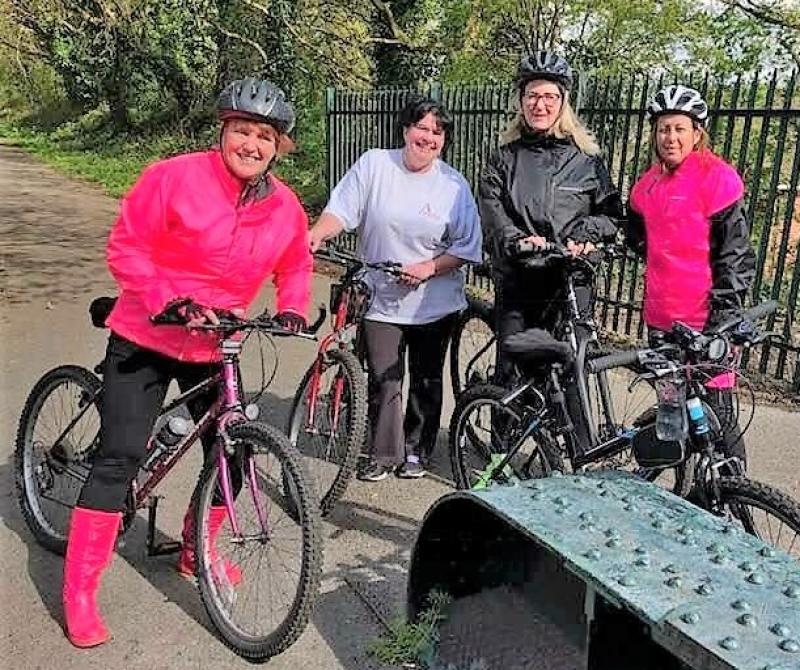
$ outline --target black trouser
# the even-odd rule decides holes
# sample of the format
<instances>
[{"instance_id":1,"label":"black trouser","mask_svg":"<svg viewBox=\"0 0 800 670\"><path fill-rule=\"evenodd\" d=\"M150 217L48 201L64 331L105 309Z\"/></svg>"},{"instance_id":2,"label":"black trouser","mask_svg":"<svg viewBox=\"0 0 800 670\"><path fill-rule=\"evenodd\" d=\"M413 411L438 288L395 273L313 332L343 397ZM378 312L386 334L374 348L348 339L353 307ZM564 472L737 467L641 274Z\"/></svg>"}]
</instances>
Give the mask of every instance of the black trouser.
<instances>
[{"instance_id":1,"label":"black trouser","mask_svg":"<svg viewBox=\"0 0 800 670\"><path fill-rule=\"evenodd\" d=\"M129 486L147 455L147 444L155 422L160 412L170 381L175 378L182 392L187 390L214 374L219 368L218 364L183 363L139 346L112 333L109 339L104 366L104 383L101 410L101 433L99 450L94 454L91 472L80 494L78 506L111 512L124 510ZM202 417L217 397L218 389L214 386L188 403L189 412L197 422ZM215 432L209 429L201 436L205 457L209 456L215 440ZM241 469L231 464L231 478L235 494L239 491L242 483ZM223 504L218 491L215 495L215 504Z\"/></svg>"},{"instance_id":2,"label":"black trouser","mask_svg":"<svg viewBox=\"0 0 800 670\"><path fill-rule=\"evenodd\" d=\"M371 431L370 455L378 464L388 466L400 464L408 456L428 457L435 445L441 418L444 358L456 317L455 313L433 322L419 325L396 324L367 320L363 322L363 333L369 369L369 412ZM402 384L404 375L406 349L409 363L409 390L404 419L402 410Z\"/></svg>"},{"instance_id":3,"label":"black trouser","mask_svg":"<svg viewBox=\"0 0 800 670\"><path fill-rule=\"evenodd\" d=\"M742 461L742 465L746 468L747 463L745 441L738 422L737 407L735 407L735 389L729 388L718 389L714 388L707 388L707 400L719 420L722 433L722 440L721 445L723 453L726 457L737 457ZM669 334L654 328L648 328L648 339L650 346L657 346L663 344L665 340L669 340Z\"/></svg>"},{"instance_id":4,"label":"black trouser","mask_svg":"<svg viewBox=\"0 0 800 670\"><path fill-rule=\"evenodd\" d=\"M495 382L502 386L513 384L517 373L514 360L503 347L504 340L511 335L532 328L540 328L554 334L560 322L569 316L564 272L557 270L521 270L511 276L495 277L496 331L498 335ZM565 390L567 407L579 444L586 448L590 448L589 433L585 424L583 408L575 383L568 383ZM577 305L581 320L591 316L593 308L593 291L587 277L577 273L572 276ZM585 339L589 332L579 327L576 335L579 341Z\"/></svg>"}]
</instances>

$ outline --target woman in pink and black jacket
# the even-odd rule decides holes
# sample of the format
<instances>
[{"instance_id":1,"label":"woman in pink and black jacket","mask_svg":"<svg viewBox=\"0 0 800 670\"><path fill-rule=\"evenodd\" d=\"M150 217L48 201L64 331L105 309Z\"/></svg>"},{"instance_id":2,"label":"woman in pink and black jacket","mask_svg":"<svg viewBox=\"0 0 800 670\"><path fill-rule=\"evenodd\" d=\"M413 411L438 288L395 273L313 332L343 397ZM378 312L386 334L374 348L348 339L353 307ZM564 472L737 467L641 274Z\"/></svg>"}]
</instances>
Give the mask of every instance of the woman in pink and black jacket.
<instances>
[{"instance_id":1,"label":"woman in pink and black jacket","mask_svg":"<svg viewBox=\"0 0 800 670\"><path fill-rule=\"evenodd\" d=\"M698 90L674 84L658 92L648 107L652 130L651 139L656 161L631 189L626 235L628 245L646 258L644 317L651 339L671 329L673 323L679 321L699 331L708 330L742 310L754 276L755 257L750 241L750 228L743 205L744 185L735 169L709 149L709 139L705 126L708 116L708 107ZM733 415L731 390L735 382L734 375L720 375L709 382L710 395L724 428L726 453L745 460L744 443Z\"/></svg>"},{"instance_id":2,"label":"woman in pink and black jacket","mask_svg":"<svg viewBox=\"0 0 800 670\"><path fill-rule=\"evenodd\" d=\"M188 326L217 321L213 307L244 315L266 278L272 276L277 289L277 320L293 330L303 327L310 298L312 261L307 242L307 218L295 193L269 172L277 156L290 150L295 114L281 90L269 82L249 78L231 83L218 97L217 110L221 123L219 148L165 159L148 167L122 201L120 214L111 232L107 248L108 265L119 286L119 297L106 323L111 331L105 359L101 443L71 518L64 572L63 601L67 636L76 647L92 647L107 641L109 634L97 610L96 596L102 573L110 562L129 486L145 456L147 441L172 378L185 390L206 378L218 367L218 336L178 326L154 326L149 319L180 298L193 301L182 309ZM195 573L190 510L184 519L183 546L177 570L190 577ZM217 535L226 515L221 499L210 515L210 534ZM194 416L202 415L214 400L213 393L189 407ZM236 493L241 486L241 471L231 468ZM228 565L229 577L235 583L237 567ZM203 442L207 455L214 439Z\"/></svg>"}]
</instances>

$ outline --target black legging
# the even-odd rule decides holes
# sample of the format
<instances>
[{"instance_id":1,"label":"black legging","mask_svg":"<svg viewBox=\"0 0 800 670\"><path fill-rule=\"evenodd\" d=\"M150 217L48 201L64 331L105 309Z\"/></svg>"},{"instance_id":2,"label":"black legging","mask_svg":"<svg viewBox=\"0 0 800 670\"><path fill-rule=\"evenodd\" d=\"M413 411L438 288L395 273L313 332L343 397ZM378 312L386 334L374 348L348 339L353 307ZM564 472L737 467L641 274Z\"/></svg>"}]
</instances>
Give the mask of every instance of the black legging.
<instances>
[{"instance_id":1,"label":"black legging","mask_svg":"<svg viewBox=\"0 0 800 670\"><path fill-rule=\"evenodd\" d=\"M503 343L509 336L530 328L541 328L553 334L567 307L564 273L559 270L521 270L512 277L496 277L496 331L498 335L496 362L495 383L504 386L513 383L516 372L514 360L504 348ZM588 428L583 420L584 410L575 384L570 383L565 390L567 408L574 426L579 448L587 449L591 446ZM577 273L572 276L578 310L582 319L590 316L593 308L592 288L583 274ZM587 332L580 328L576 334L579 341L587 337Z\"/></svg>"},{"instance_id":2,"label":"black legging","mask_svg":"<svg viewBox=\"0 0 800 670\"><path fill-rule=\"evenodd\" d=\"M104 366L104 384L101 408L101 427L100 446L93 458L92 469L79 497L78 506L111 512L124 510L129 486L147 455L147 443L163 403L170 382L174 378L183 392L214 374L219 368L217 364L200 364L180 362L137 345L113 333L109 339ZM189 412L196 421L203 416L216 398L217 389L213 387L188 404ZM215 438L214 430L208 430L201 436L205 457L209 457ZM231 464L230 472L234 493L238 493L242 484L241 469ZM215 495L215 504L223 504L218 491Z\"/></svg>"}]
</instances>

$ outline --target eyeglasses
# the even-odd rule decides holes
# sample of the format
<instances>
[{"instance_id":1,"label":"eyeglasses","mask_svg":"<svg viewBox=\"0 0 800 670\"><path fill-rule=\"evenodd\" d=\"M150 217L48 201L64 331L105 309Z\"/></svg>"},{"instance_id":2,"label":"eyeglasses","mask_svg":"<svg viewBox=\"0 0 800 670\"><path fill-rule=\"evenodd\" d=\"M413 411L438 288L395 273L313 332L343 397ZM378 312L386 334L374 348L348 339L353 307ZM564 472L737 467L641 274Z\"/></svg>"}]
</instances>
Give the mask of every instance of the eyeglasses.
<instances>
[{"instance_id":1,"label":"eyeglasses","mask_svg":"<svg viewBox=\"0 0 800 670\"><path fill-rule=\"evenodd\" d=\"M416 123L412 124L412 126L419 131L432 133L435 136L440 136L444 134L444 131L440 128L432 128Z\"/></svg>"},{"instance_id":2,"label":"eyeglasses","mask_svg":"<svg viewBox=\"0 0 800 670\"><path fill-rule=\"evenodd\" d=\"M523 94L524 101L532 106L536 106L541 99L547 108L552 108L561 100L562 96L556 93L548 93L540 94L533 92Z\"/></svg>"}]
</instances>

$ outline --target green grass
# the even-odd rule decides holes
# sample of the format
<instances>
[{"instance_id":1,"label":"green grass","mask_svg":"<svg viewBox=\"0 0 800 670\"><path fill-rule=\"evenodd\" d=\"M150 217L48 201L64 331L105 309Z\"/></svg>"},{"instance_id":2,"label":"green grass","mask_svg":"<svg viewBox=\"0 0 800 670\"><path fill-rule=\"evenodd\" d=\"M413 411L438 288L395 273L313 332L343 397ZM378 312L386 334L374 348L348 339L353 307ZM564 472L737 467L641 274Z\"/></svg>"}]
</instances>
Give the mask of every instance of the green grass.
<instances>
[{"instance_id":1,"label":"green grass","mask_svg":"<svg viewBox=\"0 0 800 670\"><path fill-rule=\"evenodd\" d=\"M412 664L427 667L432 663L435 643L438 639L438 631L441 624L446 618L445 612L451 601L450 595L437 591L432 591L428 596L426 609L420 614L416 622L408 622L403 618L397 618L390 623L388 633L374 641L370 646L369 652L382 663L392 665Z\"/></svg>"},{"instance_id":2,"label":"green grass","mask_svg":"<svg viewBox=\"0 0 800 670\"><path fill-rule=\"evenodd\" d=\"M217 125L211 121L201 133L187 133L173 126L147 130L115 131L108 123L105 113L101 110L95 110L52 129L19 121L0 120L0 138L19 147L68 176L99 184L110 196L119 197L129 189L145 166L159 159L188 151L204 150L217 141ZM296 190L311 214L319 212L325 204L327 189L323 178L325 161L324 148L314 133L309 133L311 141L296 154L285 158L278 165L277 174Z\"/></svg>"}]
</instances>

